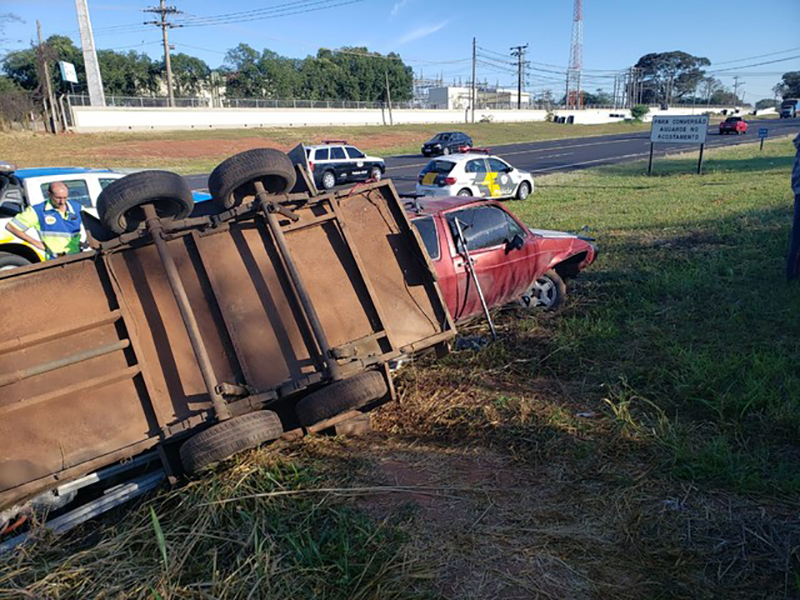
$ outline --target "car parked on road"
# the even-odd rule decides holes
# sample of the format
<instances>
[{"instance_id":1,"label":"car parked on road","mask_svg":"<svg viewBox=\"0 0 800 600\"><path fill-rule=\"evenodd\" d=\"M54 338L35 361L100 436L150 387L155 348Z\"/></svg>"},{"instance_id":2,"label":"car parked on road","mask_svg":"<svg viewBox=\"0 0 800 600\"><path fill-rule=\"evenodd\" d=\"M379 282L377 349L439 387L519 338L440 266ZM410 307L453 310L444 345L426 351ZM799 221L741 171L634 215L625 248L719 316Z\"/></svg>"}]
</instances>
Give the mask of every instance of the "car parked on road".
<instances>
[{"instance_id":1,"label":"car parked on road","mask_svg":"<svg viewBox=\"0 0 800 600\"><path fill-rule=\"evenodd\" d=\"M425 156L447 155L459 152L474 145L471 137L461 132L443 132L437 134L429 141L424 144L421 148L421 153Z\"/></svg>"},{"instance_id":2,"label":"car parked on road","mask_svg":"<svg viewBox=\"0 0 800 600\"><path fill-rule=\"evenodd\" d=\"M324 140L322 144L306 146L306 152L309 168L313 175L316 186L320 189L329 190L338 184L369 180L380 180L386 170L384 159L378 157L368 156L345 140Z\"/></svg>"},{"instance_id":3,"label":"car parked on road","mask_svg":"<svg viewBox=\"0 0 800 600\"><path fill-rule=\"evenodd\" d=\"M719 131L720 135L733 133L740 134L747 134L748 124L741 116L733 116L728 118L719 124Z\"/></svg>"},{"instance_id":4,"label":"car parked on road","mask_svg":"<svg viewBox=\"0 0 800 600\"><path fill-rule=\"evenodd\" d=\"M467 269L466 256L454 221L459 220L481 289L490 309L514 302L526 308L556 309L564 300L566 293L565 280L576 275L595 261L597 250L591 239L564 232L528 228L500 202L475 198L450 197L446 198L420 198L406 204L411 222L415 226L434 265L445 301L455 321L463 321L482 313L480 299Z\"/></svg>"},{"instance_id":5,"label":"car parked on road","mask_svg":"<svg viewBox=\"0 0 800 600\"><path fill-rule=\"evenodd\" d=\"M523 201L534 191L534 182L531 173L517 169L498 157L490 154L488 150L471 148L466 152L448 156L444 156L431 160L420 173L416 187L416 195L445 197L456 196L496 198L515 198Z\"/></svg>"},{"instance_id":6,"label":"car parked on road","mask_svg":"<svg viewBox=\"0 0 800 600\"><path fill-rule=\"evenodd\" d=\"M69 198L82 206L84 211L93 216L97 217L96 202L103 189L116 180L122 178L125 174L106 169L101 169L74 167L47 167L18 169L11 163L0 161L0 270L14 268L40 262L45 260L45 254L38 249L8 232L5 227L10 220L29 206L34 206L46 201L48 188L51 183L59 181L64 183L69 191ZM193 192L194 202L202 202L211 198L209 194Z\"/></svg>"}]
</instances>

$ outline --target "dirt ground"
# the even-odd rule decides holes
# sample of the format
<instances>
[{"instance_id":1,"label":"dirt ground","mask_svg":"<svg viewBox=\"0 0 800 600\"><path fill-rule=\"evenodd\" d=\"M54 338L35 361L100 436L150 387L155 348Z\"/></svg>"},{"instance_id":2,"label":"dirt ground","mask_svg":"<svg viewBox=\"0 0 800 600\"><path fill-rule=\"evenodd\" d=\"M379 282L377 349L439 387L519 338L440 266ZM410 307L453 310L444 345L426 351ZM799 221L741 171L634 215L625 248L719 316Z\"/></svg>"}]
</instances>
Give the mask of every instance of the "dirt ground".
<instances>
[{"instance_id":1,"label":"dirt ground","mask_svg":"<svg viewBox=\"0 0 800 600\"><path fill-rule=\"evenodd\" d=\"M567 457L534 464L501 450L475 445L446 444L383 432L379 417L378 431L366 437L334 440L316 445L314 454L333 460L358 461L371 457L356 477L356 485L382 486L382 491L361 496L355 501L380 521L402 523L410 539L405 552L433 571L437 597L473 600L550 598L555 599L730 598L731 573L737 572L741 584L735 597L764 597L765 590L781 587L782 582L766 581L756 584L763 559L788 541L775 534L796 518L778 503L771 507L723 494L704 493L692 486L663 482L647 465L623 457L585 460L583 470ZM394 412L398 407L386 406L381 411ZM713 589L714 580L720 583L720 590Z\"/></svg>"}]
</instances>

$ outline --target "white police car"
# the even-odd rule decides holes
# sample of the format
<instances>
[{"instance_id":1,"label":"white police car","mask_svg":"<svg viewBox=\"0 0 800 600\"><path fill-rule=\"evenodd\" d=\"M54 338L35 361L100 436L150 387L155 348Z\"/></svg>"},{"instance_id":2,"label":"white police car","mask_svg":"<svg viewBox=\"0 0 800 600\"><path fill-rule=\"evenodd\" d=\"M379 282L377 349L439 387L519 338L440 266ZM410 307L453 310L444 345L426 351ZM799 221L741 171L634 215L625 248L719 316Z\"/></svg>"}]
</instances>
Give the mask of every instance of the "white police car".
<instances>
[{"instance_id":1,"label":"white police car","mask_svg":"<svg viewBox=\"0 0 800 600\"><path fill-rule=\"evenodd\" d=\"M316 186L321 189L330 189L338 184L356 181L364 181L370 179L380 180L386 169L384 159L377 157L368 156L344 140L324 140L321 144L305 146L309 169L313 175Z\"/></svg>"},{"instance_id":2,"label":"white police car","mask_svg":"<svg viewBox=\"0 0 800 600\"><path fill-rule=\"evenodd\" d=\"M421 172L416 187L416 194L426 196L467 196L491 198L515 198L523 201L533 192L534 182L531 174L515 168L496 156L490 155L488 150L471 148L465 153L439 157L430 161Z\"/></svg>"}]
</instances>

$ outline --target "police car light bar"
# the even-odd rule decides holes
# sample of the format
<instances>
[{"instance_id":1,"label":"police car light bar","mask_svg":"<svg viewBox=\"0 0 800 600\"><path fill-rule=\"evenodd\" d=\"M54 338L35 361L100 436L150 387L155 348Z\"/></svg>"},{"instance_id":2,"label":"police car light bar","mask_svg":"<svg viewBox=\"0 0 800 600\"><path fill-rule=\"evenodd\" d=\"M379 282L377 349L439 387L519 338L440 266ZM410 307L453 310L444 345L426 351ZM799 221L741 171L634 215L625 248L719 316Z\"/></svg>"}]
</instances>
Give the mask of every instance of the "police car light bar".
<instances>
[{"instance_id":1,"label":"police car light bar","mask_svg":"<svg viewBox=\"0 0 800 600\"><path fill-rule=\"evenodd\" d=\"M322 140L321 144L344 144L344 145L348 144L348 141L344 140Z\"/></svg>"},{"instance_id":2,"label":"police car light bar","mask_svg":"<svg viewBox=\"0 0 800 600\"><path fill-rule=\"evenodd\" d=\"M463 153L474 153L491 154L491 150L488 148L478 148L466 146L459 149Z\"/></svg>"}]
</instances>

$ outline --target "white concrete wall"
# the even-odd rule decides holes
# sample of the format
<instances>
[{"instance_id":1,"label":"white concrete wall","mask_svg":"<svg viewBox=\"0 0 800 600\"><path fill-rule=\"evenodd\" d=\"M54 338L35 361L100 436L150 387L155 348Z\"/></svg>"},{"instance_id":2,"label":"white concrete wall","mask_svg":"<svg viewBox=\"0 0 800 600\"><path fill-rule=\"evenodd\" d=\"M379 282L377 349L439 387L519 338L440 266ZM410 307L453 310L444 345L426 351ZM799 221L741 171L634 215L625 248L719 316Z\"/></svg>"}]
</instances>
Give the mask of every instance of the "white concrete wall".
<instances>
[{"instance_id":1,"label":"white concrete wall","mask_svg":"<svg viewBox=\"0 0 800 600\"><path fill-rule=\"evenodd\" d=\"M389 123L388 111L377 109L265 109L205 108L140 108L106 107L72 107L74 130L78 132L109 131L129 131L231 128L285 127L346 125L381 125ZM392 112L394 124L436 123L459 124L468 122L468 110L445 110L403 109ZM574 117L576 124L592 124L614 122L630 117L630 111L619 109L556 110L552 113L557 116ZM475 120L489 119L493 122L529 122L544 121L548 115L546 110L475 110ZM683 108L651 109L645 119L649 120L653 115L670 114L701 114L710 110L704 107ZM711 112L722 112L718 107Z\"/></svg>"}]
</instances>

